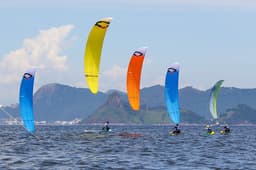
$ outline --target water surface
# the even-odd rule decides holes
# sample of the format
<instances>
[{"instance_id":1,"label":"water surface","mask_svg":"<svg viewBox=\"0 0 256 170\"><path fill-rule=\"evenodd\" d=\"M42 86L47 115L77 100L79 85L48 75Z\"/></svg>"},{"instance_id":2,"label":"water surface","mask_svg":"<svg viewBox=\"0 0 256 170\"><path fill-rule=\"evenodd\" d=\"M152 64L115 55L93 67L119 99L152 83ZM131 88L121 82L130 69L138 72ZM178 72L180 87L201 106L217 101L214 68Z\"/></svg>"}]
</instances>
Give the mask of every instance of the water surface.
<instances>
[{"instance_id":1,"label":"water surface","mask_svg":"<svg viewBox=\"0 0 256 170\"><path fill-rule=\"evenodd\" d=\"M179 169L256 169L256 133L255 126L251 126L231 127L232 133L228 135L223 135L217 134L213 136L206 136L202 135L203 126L185 126L181 127L183 133L178 136L169 136L168 133L170 126L111 126L113 131L111 134L86 134L82 132L86 129L100 129L100 126L38 126L36 130L36 135L40 140L30 135L20 126L0 126L0 169L97 169ZM122 135L124 132L135 133L144 136L132 136Z\"/></svg>"}]
</instances>

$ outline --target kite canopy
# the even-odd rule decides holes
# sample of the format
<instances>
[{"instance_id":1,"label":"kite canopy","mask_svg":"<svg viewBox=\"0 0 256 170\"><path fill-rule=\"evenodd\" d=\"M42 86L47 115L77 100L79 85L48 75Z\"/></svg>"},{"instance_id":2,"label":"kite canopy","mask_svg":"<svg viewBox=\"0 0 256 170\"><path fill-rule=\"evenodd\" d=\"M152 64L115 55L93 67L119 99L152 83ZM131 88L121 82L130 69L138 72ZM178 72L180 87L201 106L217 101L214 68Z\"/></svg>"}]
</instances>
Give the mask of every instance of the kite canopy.
<instances>
[{"instance_id":1,"label":"kite canopy","mask_svg":"<svg viewBox=\"0 0 256 170\"><path fill-rule=\"evenodd\" d=\"M180 65L177 63L173 63L168 69L166 74L165 85L165 99L168 113L170 118L175 124L179 124L180 122L180 117L179 104L178 85L179 77L179 73Z\"/></svg>"},{"instance_id":2,"label":"kite canopy","mask_svg":"<svg viewBox=\"0 0 256 170\"><path fill-rule=\"evenodd\" d=\"M97 21L94 26L93 26L89 35L88 38L85 50L84 61L84 70L85 76L88 86L92 93L96 94L98 91L98 87L99 71L101 55L105 34L110 23L112 19L113 18L104 18L104 19Z\"/></svg>"},{"instance_id":3,"label":"kite canopy","mask_svg":"<svg viewBox=\"0 0 256 170\"><path fill-rule=\"evenodd\" d=\"M20 88L19 103L21 116L24 124L25 129L29 132L32 133L35 131L34 121L33 104L33 89L35 73L35 69L28 69L24 74L22 78Z\"/></svg>"},{"instance_id":4,"label":"kite canopy","mask_svg":"<svg viewBox=\"0 0 256 170\"><path fill-rule=\"evenodd\" d=\"M223 84L224 80L220 80L212 87L210 95L210 101L209 105L210 111L214 119L218 119L217 106L217 97L218 97L221 86Z\"/></svg>"},{"instance_id":5,"label":"kite canopy","mask_svg":"<svg viewBox=\"0 0 256 170\"><path fill-rule=\"evenodd\" d=\"M143 47L135 51L131 57L127 72L127 83L126 81L128 99L131 107L132 107L133 110L139 110L140 106L140 83L142 67L144 59L146 53L147 47Z\"/></svg>"}]
</instances>

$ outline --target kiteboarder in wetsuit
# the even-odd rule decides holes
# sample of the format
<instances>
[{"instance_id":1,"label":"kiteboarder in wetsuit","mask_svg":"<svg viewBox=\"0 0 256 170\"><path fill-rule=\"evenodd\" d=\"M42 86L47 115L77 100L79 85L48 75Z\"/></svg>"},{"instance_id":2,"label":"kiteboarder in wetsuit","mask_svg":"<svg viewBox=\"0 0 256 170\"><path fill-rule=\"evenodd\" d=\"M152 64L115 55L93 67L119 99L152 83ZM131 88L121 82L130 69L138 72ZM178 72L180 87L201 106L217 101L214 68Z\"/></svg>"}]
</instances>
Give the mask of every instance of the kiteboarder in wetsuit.
<instances>
[{"instance_id":1,"label":"kiteboarder in wetsuit","mask_svg":"<svg viewBox=\"0 0 256 170\"><path fill-rule=\"evenodd\" d=\"M230 128L226 125L225 124L223 131L224 134L230 133Z\"/></svg>"},{"instance_id":2,"label":"kiteboarder in wetsuit","mask_svg":"<svg viewBox=\"0 0 256 170\"><path fill-rule=\"evenodd\" d=\"M181 130L179 128L179 124L176 124L174 128L174 131L172 133L176 135L181 133Z\"/></svg>"},{"instance_id":3,"label":"kiteboarder in wetsuit","mask_svg":"<svg viewBox=\"0 0 256 170\"><path fill-rule=\"evenodd\" d=\"M206 125L208 135L209 134L213 134L215 132L211 129L210 125Z\"/></svg>"},{"instance_id":4,"label":"kiteboarder in wetsuit","mask_svg":"<svg viewBox=\"0 0 256 170\"><path fill-rule=\"evenodd\" d=\"M109 121L108 121L106 122L105 123L103 128L102 126L102 131L108 132L109 130L110 132Z\"/></svg>"}]
</instances>

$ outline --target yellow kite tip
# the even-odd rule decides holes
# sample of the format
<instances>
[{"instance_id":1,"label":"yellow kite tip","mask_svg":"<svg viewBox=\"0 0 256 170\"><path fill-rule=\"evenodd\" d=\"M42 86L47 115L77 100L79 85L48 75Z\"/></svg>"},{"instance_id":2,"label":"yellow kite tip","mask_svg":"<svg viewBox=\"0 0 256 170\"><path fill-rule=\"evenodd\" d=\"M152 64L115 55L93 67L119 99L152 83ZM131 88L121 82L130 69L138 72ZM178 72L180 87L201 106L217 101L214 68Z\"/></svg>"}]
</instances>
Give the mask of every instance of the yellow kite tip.
<instances>
[{"instance_id":1,"label":"yellow kite tip","mask_svg":"<svg viewBox=\"0 0 256 170\"><path fill-rule=\"evenodd\" d=\"M92 88L90 88L90 90L93 94L97 94L98 93L98 89Z\"/></svg>"}]
</instances>

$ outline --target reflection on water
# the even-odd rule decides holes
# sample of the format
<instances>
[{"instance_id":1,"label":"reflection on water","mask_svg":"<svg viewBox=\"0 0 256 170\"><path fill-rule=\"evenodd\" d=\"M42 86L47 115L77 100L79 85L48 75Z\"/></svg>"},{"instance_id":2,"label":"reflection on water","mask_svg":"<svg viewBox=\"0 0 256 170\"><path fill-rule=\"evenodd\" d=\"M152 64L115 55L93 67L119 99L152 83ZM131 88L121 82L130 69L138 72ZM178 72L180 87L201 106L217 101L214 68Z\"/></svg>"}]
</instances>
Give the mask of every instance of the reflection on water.
<instances>
[{"instance_id":1,"label":"reflection on water","mask_svg":"<svg viewBox=\"0 0 256 170\"><path fill-rule=\"evenodd\" d=\"M25 132L21 126L0 126L0 138L1 142L0 149L0 169L162 169L256 169L256 139L255 135L256 133L255 126L241 127L231 127L233 132L229 135L223 135L217 134L213 136L207 136L201 135L204 127L196 126L188 126L182 127L182 134L178 136L168 136L169 127L165 126L112 126L112 133L99 133L96 131L102 127L96 126L38 126L36 136L42 140L39 140ZM93 133L84 133L84 129L97 130Z\"/></svg>"}]
</instances>

